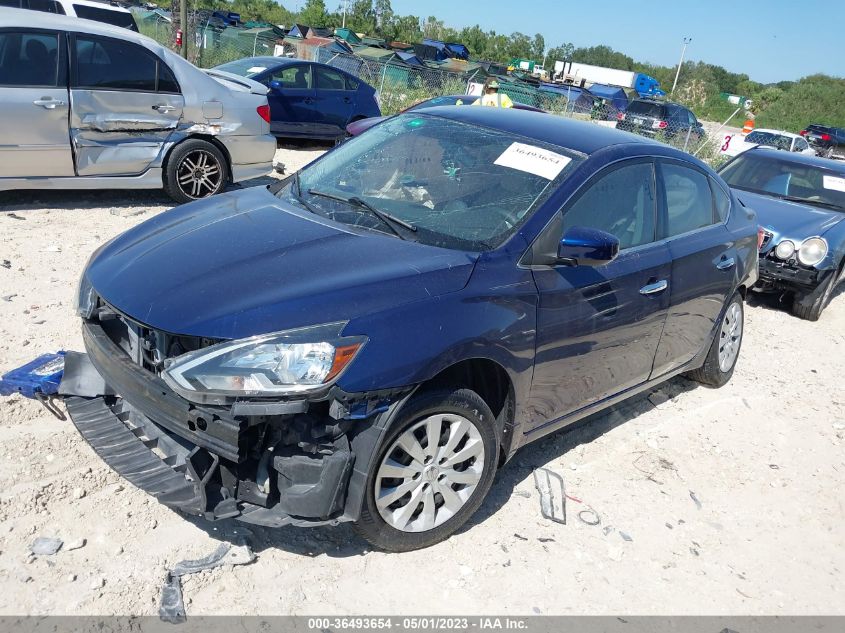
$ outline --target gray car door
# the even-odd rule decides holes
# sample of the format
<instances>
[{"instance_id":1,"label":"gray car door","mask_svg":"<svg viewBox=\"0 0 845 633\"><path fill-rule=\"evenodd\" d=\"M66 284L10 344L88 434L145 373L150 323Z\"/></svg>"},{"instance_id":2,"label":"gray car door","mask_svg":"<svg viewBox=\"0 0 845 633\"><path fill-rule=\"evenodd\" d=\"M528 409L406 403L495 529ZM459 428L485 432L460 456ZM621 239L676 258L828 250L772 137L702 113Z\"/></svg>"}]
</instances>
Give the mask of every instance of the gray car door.
<instances>
[{"instance_id":1,"label":"gray car door","mask_svg":"<svg viewBox=\"0 0 845 633\"><path fill-rule=\"evenodd\" d=\"M77 33L73 38L71 66L71 107L70 130L76 161L77 174L81 176L104 175L135 175L143 173L156 158L177 127L184 107L184 99L174 76L168 66L152 52L137 44L118 39Z\"/></svg>"},{"instance_id":2,"label":"gray car door","mask_svg":"<svg viewBox=\"0 0 845 633\"><path fill-rule=\"evenodd\" d=\"M68 94L64 37L61 33L32 29L16 29L0 29L0 137L0 177L50 177L73 176L74 170L68 134Z\"/></svg>"}]
</instances>

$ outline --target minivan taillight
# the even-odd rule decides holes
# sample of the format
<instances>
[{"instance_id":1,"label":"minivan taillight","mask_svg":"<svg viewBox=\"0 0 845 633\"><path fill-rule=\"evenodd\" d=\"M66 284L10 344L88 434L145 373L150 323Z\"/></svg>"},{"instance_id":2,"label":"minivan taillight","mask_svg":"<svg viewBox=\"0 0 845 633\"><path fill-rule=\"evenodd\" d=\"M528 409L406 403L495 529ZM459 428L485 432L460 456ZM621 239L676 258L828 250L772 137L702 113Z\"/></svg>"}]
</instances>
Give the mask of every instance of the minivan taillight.
<instances>
[{"instance_id":1,"label":"minivan taillight","mask_svg":"<svg viewBox=\"0 0 845 633\"><path fill-rule=\"evenodd\" d=\"M268 123L271 121L270 114L270 109L269 105L265 104L257 107L257 112L260 117Z\"/></svg>"},{"instance_id":2,"label":"minivan taillight","mask_svg":"<svg viewBox=\"0 0 845 633\"><path fill-rule=\"evenodd\" d=\"M618 121L624 121L626 117L625 113L621 112L618 112L616 117Z\"/></svg>"},{"instance_id":3,"label":"minivan taillight","mask_svg":"<svg viewBox=\"0 0 845 633\"><path fill-rule=\"evenodd\" d=\"M664 129L668 127L668 123L666 121L660 120L655 120L651 126L655 129Z\"/></svg>"},{"instance_id":4,"label":"minivan taillight","mask_svg":"<svg viewBox=\"0 0 845 633\"><path fill-rule=\"evenodd\" d=\"M822 133L821 138L823 141L829 141L831 140L831 136L828 134L823 134Z\"/></svg>"},{"instance_id":5,"label":"minivan taillight","mask_svg":"<svg viewBox=\"0 0 845 633\"><path fill-rule=\"evenodd\" d=\"M802 137L807 135L807 130L801 130L799 133Z\"/></svg>"}]
</instances>

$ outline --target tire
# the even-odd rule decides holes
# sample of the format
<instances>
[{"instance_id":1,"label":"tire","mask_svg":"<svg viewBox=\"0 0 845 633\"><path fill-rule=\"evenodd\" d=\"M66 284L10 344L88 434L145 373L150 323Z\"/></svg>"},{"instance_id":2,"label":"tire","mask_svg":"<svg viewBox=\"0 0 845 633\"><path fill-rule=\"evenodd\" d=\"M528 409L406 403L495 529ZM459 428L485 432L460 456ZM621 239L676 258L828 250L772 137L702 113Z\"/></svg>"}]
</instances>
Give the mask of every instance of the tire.
<instances>
[{"instance_id":1,"label":"tire","mask_svg":"<svg viewBox=\"0 0 845 633\"><path fill-rule=\"evenodd\" d=\"M465 523L478 509L489 491L495 476L499 447L494 417L488 405L473 391L466 389L445 390L423 392L406 404L371 464L368 475L360 518L353 526L357 533L377 548L393 552L403 552L423 548L445 540ZM430 428L438 440L438 455L428 450L428 432ZM451 464L459 468L450 468L442 463L448 455L467 458ZM411 457L411 452L417 454L417 459ZM451 482L448 473L457 480ZM378 495L384 500L377 504Z\"/></svg>"},{"instance_id":2,"label":"tire","mask_svg":"<svg viewBox=\"0 0 845 633\"><path fill-rule=\"evenodd\" d=\"M169 196L179 203L183 203L211 196L222 191L227 182L227 162L221 151L211 143L198 139L190 139L178 145L173 149L168 159L164 179L164 189Z\"/></svg>"},{"instance_id":3,"label":"tire","mask_svg":"<svg viewBox=\"0 0 845 633\"><path fill-rule=\"evenodd\" d=\"M843 265L839 265L841 266L835 271L824 281L822 285L809 293L796 293L793 300L792 311L794 315L804 320L813 321L818 321L823 311L827 306L830 301L834 289L842 278L843 272Z\"/></svg>"},{"instance_id":4,"label":"tire","mask_svg":"<svg viewBox=\"0 0 845 633\"><path fill-rule=\"evenodd\" d=\"M744 306L742 297L737 291L727 304L705 360L700 368L687 372L686 376L690 379L706 385L718 388L725 385L731 378L740 352L744 331Z\"/></svg>"}]
</instances>

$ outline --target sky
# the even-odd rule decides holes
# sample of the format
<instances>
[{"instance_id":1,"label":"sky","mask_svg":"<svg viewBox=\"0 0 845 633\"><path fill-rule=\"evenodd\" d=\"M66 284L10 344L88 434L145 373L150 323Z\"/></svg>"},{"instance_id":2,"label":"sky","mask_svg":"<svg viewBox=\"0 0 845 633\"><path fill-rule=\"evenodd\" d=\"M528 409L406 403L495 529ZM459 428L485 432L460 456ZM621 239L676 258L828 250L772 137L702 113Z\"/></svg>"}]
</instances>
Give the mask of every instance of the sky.
<instances>
[{"instance_id":1,"label":"sky","mask_svg":"<svg viewBox=\"0 0 845 633\"><path fill-rule=\"evenodd\" d=\"M605 44L638 60L671 66L677 65L684 37L692 37L685 59L700 60L722 66L733 72L745 72L751 79L764 83L795 79L818 72L845 78L845 0L485 0L391 0L393 11L402 15L435 16L447 25L457 29L478 24L484 29L506 34L518 31L530 35L542 33L547 49L568 41L581 47Z\"/></svg>"}]
</instances>

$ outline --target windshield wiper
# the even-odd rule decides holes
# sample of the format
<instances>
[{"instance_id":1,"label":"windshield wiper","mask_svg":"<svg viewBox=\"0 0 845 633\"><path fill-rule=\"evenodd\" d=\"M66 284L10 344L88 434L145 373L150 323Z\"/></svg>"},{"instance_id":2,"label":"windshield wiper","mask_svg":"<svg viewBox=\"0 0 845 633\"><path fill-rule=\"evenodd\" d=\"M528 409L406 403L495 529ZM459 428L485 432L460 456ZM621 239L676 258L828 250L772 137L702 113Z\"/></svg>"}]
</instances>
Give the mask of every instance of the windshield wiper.
<instances>
[{"instance_id":1,"label":"windshield wiper","mask_svg":"<svg viewBox=\"0 0 845 633\"><path fill-rule=\"evenodd\" d=\"M349 198L318 190L312 188L307 191L311 195L318 196L342 202L368 211L382 222L395 235L401 239L406 239L395 227L396 224L412 232L417 232L417 227L405 221L375 207L358 197L353 196Z\"/></svg>"},{"instance_id":2,"label":"windshield wiper","mask_svg":"<svg viewBox=\"0 0 845 633\"><path fill-rule=\"evenodd\" d=\"M303 199L299 175L299 170L293 174L293 185L291 193L296 200L307 210L312 213L319 215L316 209L306 201Z\"/></svg>"},{"instance_id":3,"label":"windshield wiper","mask_svg":"<svg viewBox=\"0 0 845 633\"><path fill-rule=\"evenodd\" d=\"M835 210L845 212L845 208L839 205L825 201L809 199L797 196L790 196L780 196L783 200L806 204L821 206Z\"/></svg>"}]
</instances>

